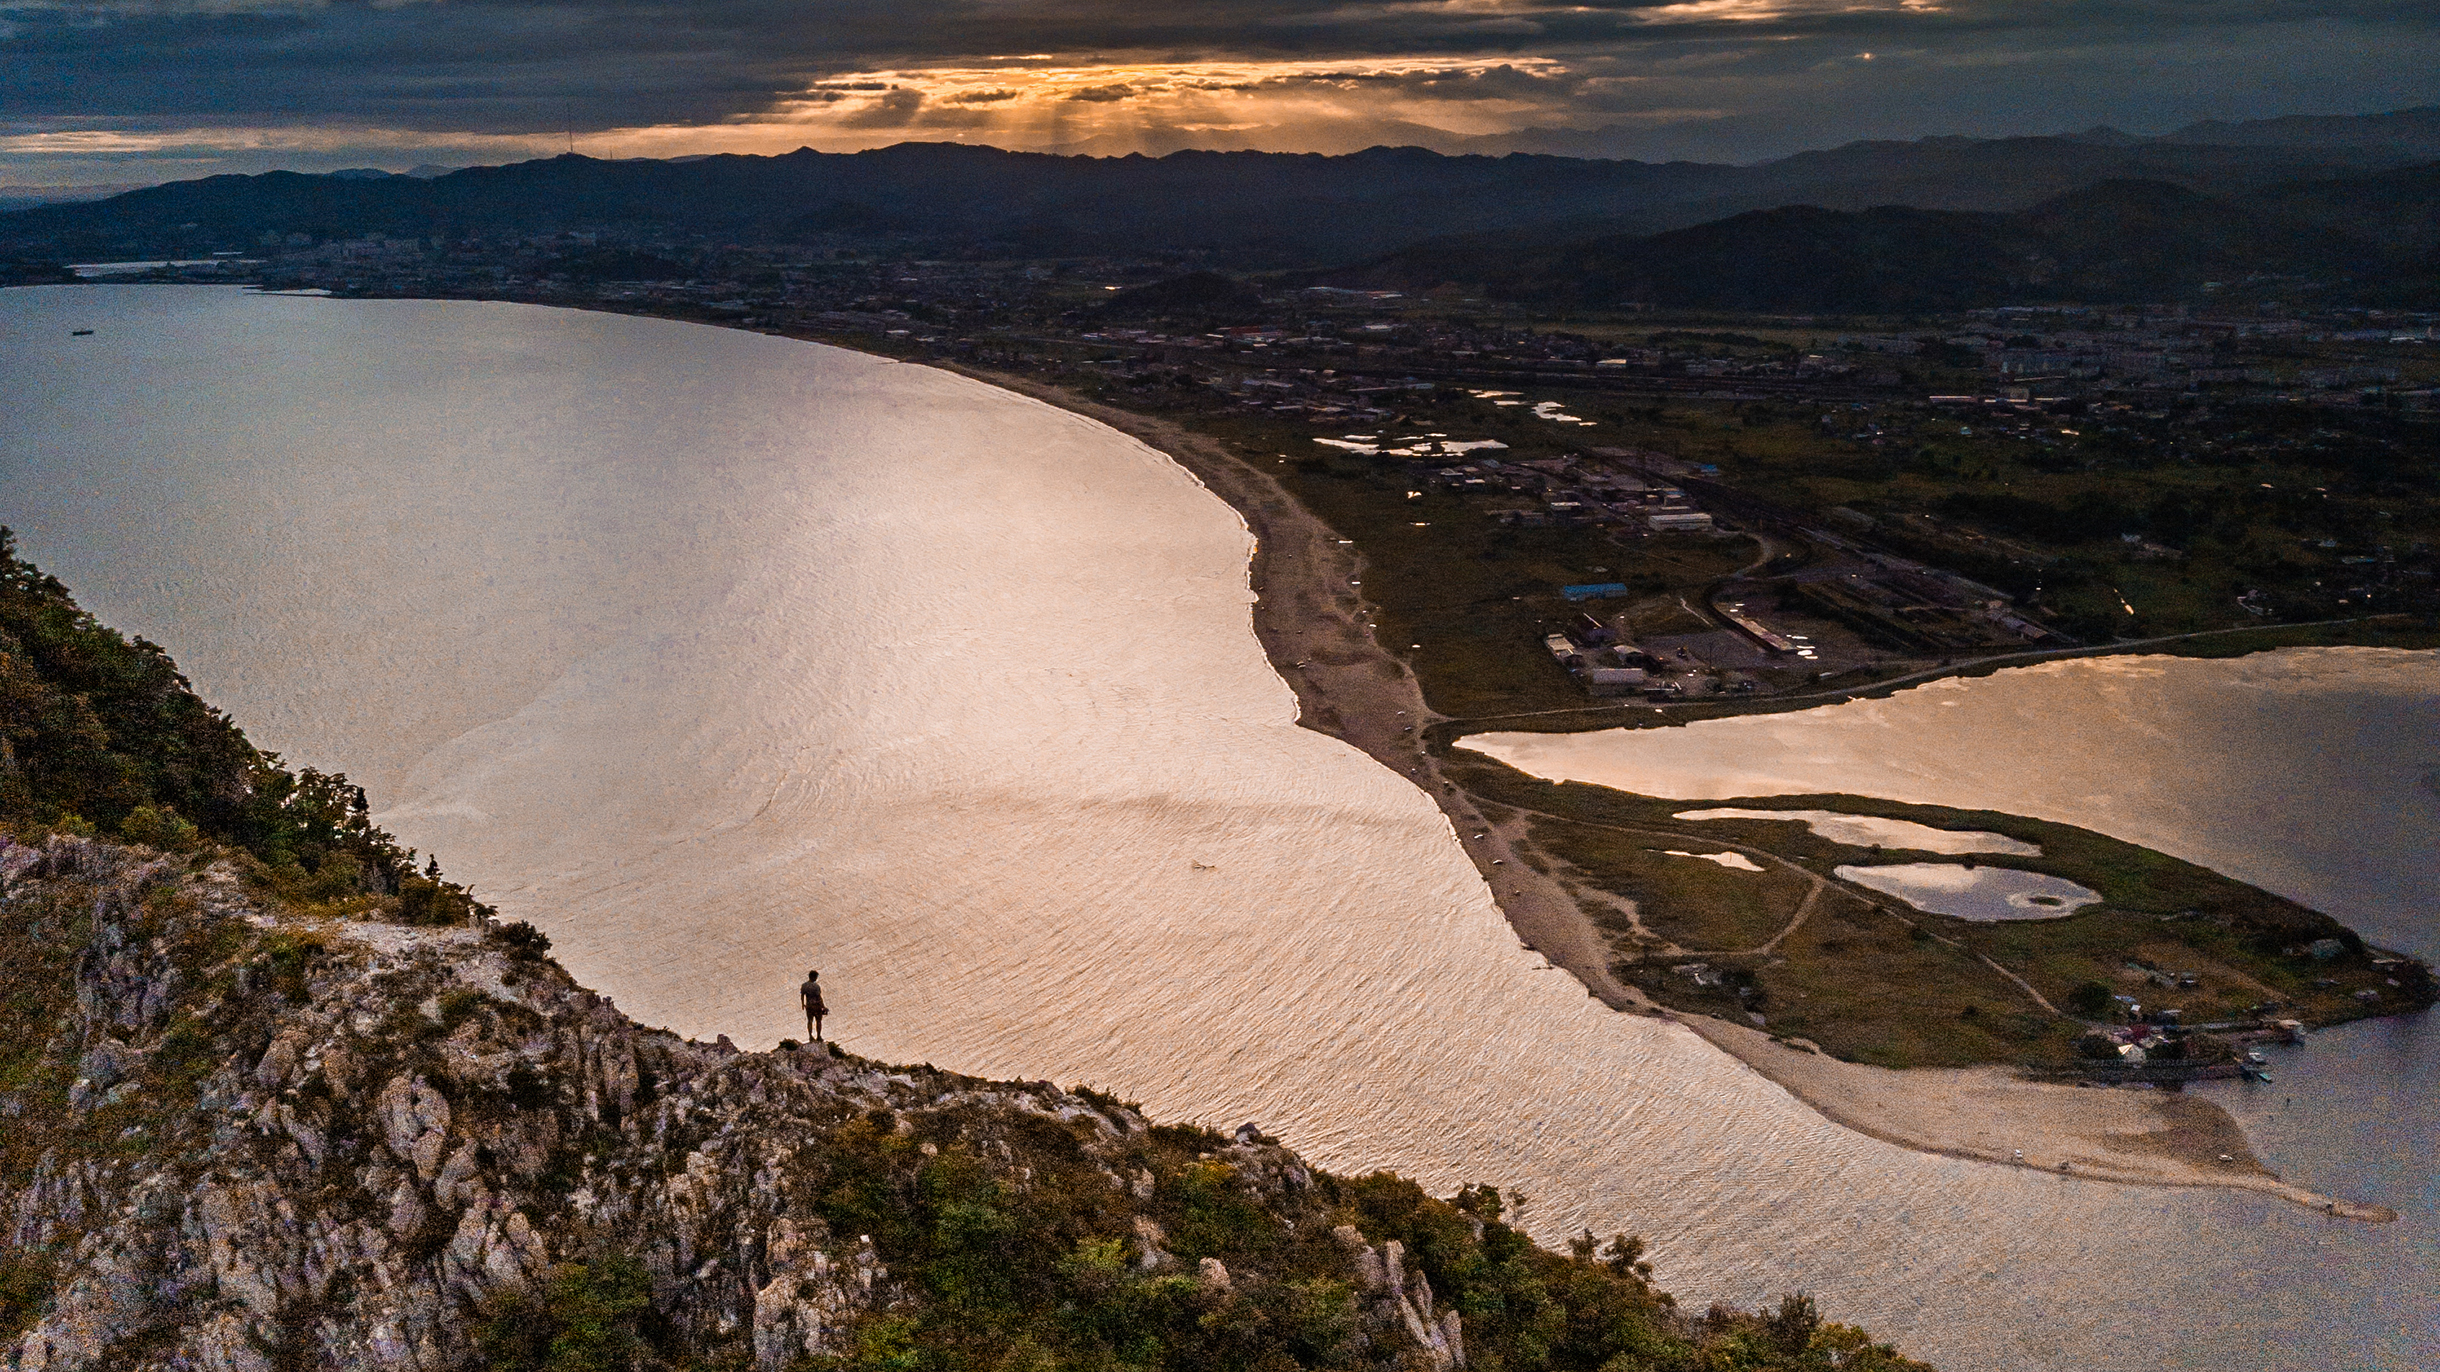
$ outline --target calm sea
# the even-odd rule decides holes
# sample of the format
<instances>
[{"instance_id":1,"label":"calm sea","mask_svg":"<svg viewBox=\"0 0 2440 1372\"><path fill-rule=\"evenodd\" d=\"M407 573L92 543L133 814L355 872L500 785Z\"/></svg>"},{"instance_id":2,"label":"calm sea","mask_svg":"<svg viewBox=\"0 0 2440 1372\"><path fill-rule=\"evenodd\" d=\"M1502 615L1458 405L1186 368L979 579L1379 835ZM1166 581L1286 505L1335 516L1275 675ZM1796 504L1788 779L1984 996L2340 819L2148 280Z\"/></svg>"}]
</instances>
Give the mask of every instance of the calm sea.
<instances>
[{"instance_id":1,"label":"calm sea","mask_svg":"<svg viewBox=\"0 0 2440 1372\"><path fill-rule=\"evenodd\" d=\"M2380 1066L2431 1075L2420 1025L2357 1031L2280 1075L2299 1103L2253 1102L2276 1162L2410 1212L2397 1225L2357 1226L2244 1195L2110 1186L1916 1155L1840 1130L1680 1029L1607 1013L1511 934L1435 808L1393 774L1305 729L1251 637L1242 523L1159 453L1063 412L935 371L734 331L506 305L293 299L206 288L93 286L0 291L0 517L104 619L160 642L263 743L366 783L385 822L510 913L547 927L572 970L645 1021L761 1045L793 1033L793 984L821 966L841 1040L876 1057L1106 1086L1166 1116L1264 1124L1334 1169L1398 1168L1443 1191L1469 1179L1516 1187L1545 1239L1585 1226L1646 1234L1668 1283L1690 1300L1762 1301L1794 1288L1949 1368L2416 1368L2440 1365L2428 1126L2400 1125L2390 1164L2352 1154L2308 1103L2346 1100L2367 1121L2404 1097ZM2276 708L2282 731L2321 731L2315 805L2259 841L2334 884L2387 861L2344 840L2383 831L2373 798L2402 746L2393 729L2343 729L2388 665L2339 655L2306 673ZM2236 755L2270 743L2176 734L2183 715L2153 709L2169 676L2123 680L2127 774L2177 753ZM2040 790L2042 770L2020 755L1992 785ZM2093 700L2056 681L2046 709L2079 720ZM2270 776L2231 764L2208 784L2267 786ZM1991 691L1949 688L1969 722ZM2323 849L2287 837L2300 824L2334 836Z\"/></svg>"}]
</instances>

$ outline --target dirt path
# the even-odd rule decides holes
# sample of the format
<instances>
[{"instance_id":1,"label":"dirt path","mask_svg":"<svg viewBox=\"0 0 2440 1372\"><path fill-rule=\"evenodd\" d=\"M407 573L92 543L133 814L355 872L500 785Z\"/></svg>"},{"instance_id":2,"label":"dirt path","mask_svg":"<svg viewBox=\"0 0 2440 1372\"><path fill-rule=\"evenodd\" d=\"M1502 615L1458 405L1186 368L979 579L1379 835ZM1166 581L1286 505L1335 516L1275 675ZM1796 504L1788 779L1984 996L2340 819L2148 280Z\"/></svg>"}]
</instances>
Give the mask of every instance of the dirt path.
<instances>
[{"instance_id":1,"label":"dirt path","mask_svg":"<svg viewBox=\"0 0 2440 1372\"><path fill-rule=\"evenodd\" d=\"M1637 837L1733 851L1796 876L1808 882L1808 890L1786 924L1767 941L1752 948L1701 950L1684 948L1660 937L1641 921L1640 914L1629 914L1635 930L1654 941L1647 952L1663 956L1719 956L1770 952L1803 925L1821 896L1831 889L1843 889L1838 884L1767 850L1702 832L1613 824L1561 815L1528 807L1505 807L1517 815L1528 815ZM1570 883L1575 894L1581 898L1616 904L1633 913L1632 903L1588 883ZM1531 844L1518 825L1517 845Z\"/></svg>"},{"instance_id":2,"label":"dirt path","mask_svg":"<svg viewBox=\"0 0 2440 1372\"><path fill-rule=\"evenodd\" d=\"M1767 953L1776 951L1780 944L1803 925L1821 898L1828 883L1818 877L1814 877L1813 882L1788 923L1776 934L1753 950L1757 953Z\"/></svg>"}]
</instances>

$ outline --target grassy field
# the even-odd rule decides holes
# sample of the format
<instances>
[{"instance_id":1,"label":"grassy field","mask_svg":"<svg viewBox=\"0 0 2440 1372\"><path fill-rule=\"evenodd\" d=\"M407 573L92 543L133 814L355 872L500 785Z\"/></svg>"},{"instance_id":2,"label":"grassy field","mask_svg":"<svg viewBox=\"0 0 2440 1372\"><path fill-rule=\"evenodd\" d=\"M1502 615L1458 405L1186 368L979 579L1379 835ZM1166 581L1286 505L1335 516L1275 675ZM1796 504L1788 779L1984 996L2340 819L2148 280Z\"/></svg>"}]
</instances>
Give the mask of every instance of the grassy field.
<instances>
[{"instance_id":1,"label":"grassy field","mask_svg":"<svg viewBox=\"0 0 2440 1372\"><path fill-rule=\"evenodd\" d=\"M1380 461L1315 445L1312 425L1217 414L1194 421L1272 473L1309 509L1357 546L1367 562L1364 597L1378 609L1379 641L1412 665L1432 709L1456 717L1579 707L1591 699L1542 649L1541 638L1587 607L1567 603L1559 588L1589 582L1622 582L1639 599L1669 606L1753 561L1756 544L1740 536L1667 536L1619 541L1593 529L1516 528L1499 523L1499 509L1526 507L1526 500L1420 493L1398 460ZM1405 426L1380 426L1379 432L1445 431L1458 436L1494 436L1513 444L1502 461L1567 451L1547 425L1500 410L1468 423L1482 404L1455 401ZM1618 610L1615 600L1591 608Z\"/></svg>"},{"instance_id":2,"label":"grassy field","mask_svg":"<svg viewBox=\"0 0 2440 1372\"><path fill-rule=\"evenodd\" d=\"M2278 1001L2279 1015L2322 1025L2431 1003L2433 987L2417 967L2379 967L2361 940L2330 917L2184 861L2079 828L1995 812L1954 810L1835 795L1696 802L1643 797L1578 783L1547 783L1486 759L1452 757L1445 773L1475 796L1534 815L1533 842L1571 876L1634 901L1643 924L1681 952L1637 941L1622 917L1608 917L1619 974L1668 1006L1740 1019L1759 1013L1774 1036L1807 1038L1838 1057L1892 1067L2067 1060L2084 1022L2063 1011L2079 988L2093 983L2156 1008L2179 1008L2189 1024L2248 1018L2252 1007ZM2050 873L2098 891L2104 901L2065 918L1985 923L1934 915L1836 878L1836 866L1961 858L1835 843L1794 820L1677 820L1677 813L1729 804L1748 809L1814 809L1901 819L1942 829L1988 831L2040 846L2040 857L1974 854L1976 864ZM1717 852L1729 844L1760 852L1765 872L1740 872L1666 851ZM1816 878L1824 887L1802 925L1769 952L1757 951L1792 920ZM1674 969L1697 959L1725 974L1721 986L1706 987ZM2284 951L2328 937L2346 950L2325 962ZM2152 971L2193 976L2194 987L2159 986Z\"/></svg>"},{"instance_id":3,"label":"grassy field","mask_svg":"<svg viewBox=\"0 0 2440 1372\"><path fill-rule=\"evenodd\" d=\"M1724 852L1718 845L1663 840L1646 834L1552 819L1537 819L1530 827L1531 838L1543 853L1567 864L1593 885L1635 902L1646 928L1677 946L1690 949L1742 949L1763 943L1784 927L1813 884L1801 876L1775 867L1758 873L1738 870L1695 856L1674 855ZM1632 929L1613 911L1604 926L1618 934L1629 935Z\"/></svg>"},{"instance_id":4,"label":"grassy field","mask_svg":"<svg viewBox=\"0 0 2440 1372\"><path fill-rule=\"evenodd\" d=\"M1878 521L1872 537L1910 556L1954 568L2044 605L2088 642L2248 623L2237 597L2260 588L2287 602L2287 617L2321 617L2359 599L2346 589L2371 575L2365 560L2384 549L2399 553L2440 538L2440 470L2432 463L2431 426L2371 412L2316 429L2298 415L2246 405L2217 418L1955 413L1897 404L1820 408L1775 400L1616 408L1622 440L1721 468L1723 480L1795 509L1852 509Z\"/></svg>"}]
</instances>

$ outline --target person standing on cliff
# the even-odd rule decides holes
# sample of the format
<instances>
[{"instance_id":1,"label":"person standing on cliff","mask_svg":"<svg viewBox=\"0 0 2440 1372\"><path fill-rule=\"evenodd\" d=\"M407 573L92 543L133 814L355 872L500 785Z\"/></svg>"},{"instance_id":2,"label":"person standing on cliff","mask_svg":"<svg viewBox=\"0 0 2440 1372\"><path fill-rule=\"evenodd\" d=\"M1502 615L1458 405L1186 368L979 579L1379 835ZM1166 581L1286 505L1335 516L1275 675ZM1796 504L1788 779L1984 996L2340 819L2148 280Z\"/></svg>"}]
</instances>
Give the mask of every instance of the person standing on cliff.
<instances>
[{"instance_id":1,"label":"person standing on cliff","mask_svg":"<svg viewBox=\"0 0 2440 1372\"><path fill-rule=\"evenodd\" d=\"M800 998L806 1017L809 1033L813 1042L822 1042L821 1023L827 1012L818 982L819 971L809 969L807 978L800 988Z\"/></svg>"}]
</instances>

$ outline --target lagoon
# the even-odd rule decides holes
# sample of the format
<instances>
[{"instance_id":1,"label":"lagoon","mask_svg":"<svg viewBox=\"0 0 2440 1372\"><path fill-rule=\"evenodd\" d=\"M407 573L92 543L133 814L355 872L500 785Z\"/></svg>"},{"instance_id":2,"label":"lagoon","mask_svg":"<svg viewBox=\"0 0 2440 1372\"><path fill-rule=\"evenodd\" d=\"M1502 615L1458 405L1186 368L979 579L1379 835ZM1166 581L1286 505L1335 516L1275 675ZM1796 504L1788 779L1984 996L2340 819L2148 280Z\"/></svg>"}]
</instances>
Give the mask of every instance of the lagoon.
<instances>
[{"instance_id":1,"label":"lagoon","mask_svg":"<svg viewBox=\"0 0 2440 1372\"><path fill-rule=\"evenodd\" d=\"M1803 823L1813 834L1837 843L1860 847L1886 847L1947 854L1992 853L2039 857L2040 846L1989 832L1945 829L1886 817L1817 810L1774 810L1728 807L1677 812L1674 818L1692 820L1755 819Z\"/></svg>"},{"instance_id":2,"label":"lagoon","mask_svg":"<svg viewBox=\"0 0 2440 1372\"><path fill-rule=\"evenodd\" d=\"M2102 899L2097 893L2063 878L2008 868L1947 863L1838 866L1834 871L1838 876L1907 902L1918 909L1972 921L2001 921L2063 918Z\"/></svg>"}]
</instances>

